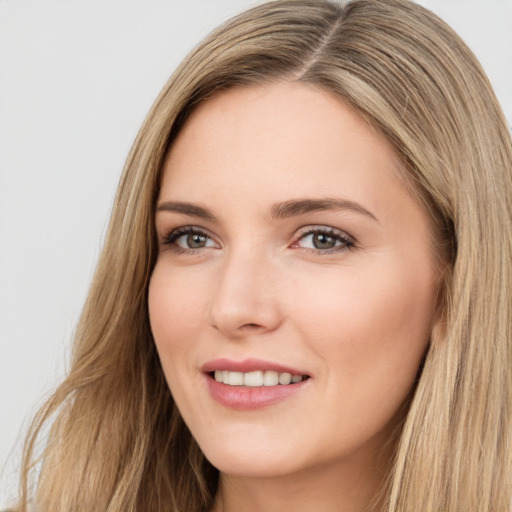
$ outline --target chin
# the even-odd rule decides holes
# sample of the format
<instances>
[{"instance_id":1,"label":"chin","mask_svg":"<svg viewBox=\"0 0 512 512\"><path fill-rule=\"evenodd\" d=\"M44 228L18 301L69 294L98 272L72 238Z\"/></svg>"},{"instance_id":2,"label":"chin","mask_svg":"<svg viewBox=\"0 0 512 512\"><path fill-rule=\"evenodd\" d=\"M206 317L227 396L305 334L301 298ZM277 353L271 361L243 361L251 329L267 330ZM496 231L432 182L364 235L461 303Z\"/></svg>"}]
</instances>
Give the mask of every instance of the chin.
<instances>
[{"instance_id":1,"label":"chin","mask_svg":"<svg viewBox=\"0 0 512 512\"><path fill-rule=\"evenodd\" d=\"M288 475L295 472L298 469L294 467L288 462L266 458L265 460L245 457L241 457L240 454L235 455L223 454L216 457L207 457L211 464L224 474L233 476L249 478L274 478Z\"/></svg>"},{"instance_id":2,"label":"chin","mask_svg":"<svg viewBox=\"0 0 512 512\"><path fill-rule=\"evenodd\" d=\"M217 442L212 445L200 445L201 449L211 464L221 472L230 475L244 477L274 477L283 476L299 470L300 462L297 458L297 450L288 450L284 447L273 446L268 444L264 445L246 440L233 440L229 442Z\"/></svg>"}]
</instances>

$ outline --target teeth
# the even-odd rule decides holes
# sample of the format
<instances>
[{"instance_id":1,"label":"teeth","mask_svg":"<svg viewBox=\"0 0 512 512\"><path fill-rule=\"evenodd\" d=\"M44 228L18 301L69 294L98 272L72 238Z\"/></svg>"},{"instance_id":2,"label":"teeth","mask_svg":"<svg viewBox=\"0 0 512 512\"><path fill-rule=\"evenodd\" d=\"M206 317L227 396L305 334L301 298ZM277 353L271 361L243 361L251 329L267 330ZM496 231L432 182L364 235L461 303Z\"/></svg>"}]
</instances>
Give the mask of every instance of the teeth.
<instances>
[{"instance_id":1,"label":"teeth","mask_svg":"<svg viewBox=\"0 0 512 512\"><path fill-rule=\"evenodd\" d=\"M264 372L263 381L263 385L268 386L273 386L278 385L279 381L279 376L278 372L274 371L266 371Z\"/></svg>"},{"instance_id":2,"label":"teeth","mask_svg":"<svg viewBox=\"0 0 512 512\"><path fill-rule=\"evenodd\" d=\"M279 376L279 383L282 385L287 385L291 383L291 381L292 375L289 373L280 373Z\"/></svg>"},{"instance_id":3,"label":"teeth","mask_svg":"<svg viewBox=\"0 0 512 512\"><path fill-rule=\"evenodd\" d=\"M254 372L250 372L243 374L243 383L245 386L254 387L263 386L263 372L261 371L252 371Z\"/></svg>"},{"instance_id":4,"label":"teeth","mask_svg":"<svg viewBox=\"0 0 512 512\"><path fill-rule=\"evenodd\" d=\"M285 372L280 373L275 371L254 371L245 373L239 372L232 372L224 370L216 370L214 373L214 379L218 382L233 386L259 387L264 386L289 385L287 384L300 382L305 378L301 375L295 375Z\"/></svg>"},{"instance_id":5,"label":"teeth","mask_svg":"<svg viewBox=\"0 0 512 512\"><path fill-rule=\"evenodd\" d=\"M229 385L243 385L244 383L244 374L240 372L228 372L229 374L229 379L228 381Z\"/></svg>"}]
</instances>

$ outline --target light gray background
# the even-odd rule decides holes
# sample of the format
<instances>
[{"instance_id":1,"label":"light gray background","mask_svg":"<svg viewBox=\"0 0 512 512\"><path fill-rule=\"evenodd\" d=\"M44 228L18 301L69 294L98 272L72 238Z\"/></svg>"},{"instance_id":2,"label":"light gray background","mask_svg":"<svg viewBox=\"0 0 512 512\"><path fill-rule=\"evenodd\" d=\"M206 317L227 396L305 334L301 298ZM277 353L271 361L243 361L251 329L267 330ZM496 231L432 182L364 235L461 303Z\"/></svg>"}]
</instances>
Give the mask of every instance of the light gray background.
<instances>
[{"instance_id":1,"label":"light gray background","mask_svg":"<svg viewBox=\"0 0 512 512\"><path fill-rule=\"evenodd\" d=\"M100 247L116 186L128 150L145 115L166 79L186 53L211 29L235 13L258 2L247 0L132 1L128 0L0 0L0 398L0 508L16 493L15 468L19 465L21 436L37 406L64 374L73 330L82 306ZM512 123L512 0L423 0L419 2L435 11L458 31L481 60L494 85L508 119Z\"/></svg>"}]
</instances>

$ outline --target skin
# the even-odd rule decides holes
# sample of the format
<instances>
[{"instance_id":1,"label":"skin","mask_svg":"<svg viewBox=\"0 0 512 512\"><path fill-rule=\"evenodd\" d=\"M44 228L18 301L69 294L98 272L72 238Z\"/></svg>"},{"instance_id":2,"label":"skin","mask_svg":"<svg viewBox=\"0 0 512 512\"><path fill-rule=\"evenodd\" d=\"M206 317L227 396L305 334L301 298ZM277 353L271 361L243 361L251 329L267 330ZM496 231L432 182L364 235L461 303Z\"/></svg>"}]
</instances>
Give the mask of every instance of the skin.
<instances>
[{"instance_id":1,"label":"skin","mask_svg":"<svg viewBox=\"0 0 512 512\"><path fill-rule=\"evenodd\" d=\"M403 416L404 405L415 381L432 329L437 283L430 242L432 229L428 216L404 185L397 157L389 143L348 106L328 93L304 84L286 82L230 89L200 105L184 126L166 158L156 220L160 251L149 288L149 309L152 331L168 383L182 416L206 456L222 473L214 511L362 511L370 503L388 467L393 446L392 435ZM249 412L231 409L212 400L201 366L220 356L238 361L254 357L299 368L311 377L293 397ZM283 202L319 198L344 199L351 207L296 211L286 216L272 216L272 209ZM215 219L164 209L170 201L186 202L208 209ZM186 233L169 244L168 235L185 226L197 226L205 235L198 247L191 247ZM335 246L327 250L312 236L312 229L330 229L327 241Z\"/></svg>"}]
</instances>

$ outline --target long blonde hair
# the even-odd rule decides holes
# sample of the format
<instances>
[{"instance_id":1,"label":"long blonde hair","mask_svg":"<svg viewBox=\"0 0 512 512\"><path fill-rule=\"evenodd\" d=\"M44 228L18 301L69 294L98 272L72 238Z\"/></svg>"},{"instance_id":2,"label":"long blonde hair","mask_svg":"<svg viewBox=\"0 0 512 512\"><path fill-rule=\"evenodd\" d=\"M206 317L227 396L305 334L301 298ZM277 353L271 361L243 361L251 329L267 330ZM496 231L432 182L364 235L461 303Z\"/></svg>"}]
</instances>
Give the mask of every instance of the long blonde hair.
<instances>
[{"instance_id":1,"label":"long blonde hair","mask_svg":"<svg viewBox=\"0 0 512 512\"><path fill-rule=\"evenodd\" d=\"M166 85L148 115L130 153L120 183L104 247L77 331L69 375L36 417L26 443L19 510L25 512L32 501L40 512L141 511L199 512L212 504L217 485L218 471L207 462L180 417L162 373L148 324L147 288L157 251L154 229L154 211L163 157L195 106L227 87L290 79L323 88L353 106L377 130L387 138L404 160L409 185L436 222L434 251L446 263L438 328L433 335L400 437L392 471L384 489L387 512L506 512L511 504L511 467L512 215L512 143L506 123L488 80L476 59L457 35L431 12L407 0L355 0L344 5L314 0L281 0L254 7L217 29L185 59ZM52 426L40 455L37 442L48 423Z\"/></svg>"}]
</instances>

